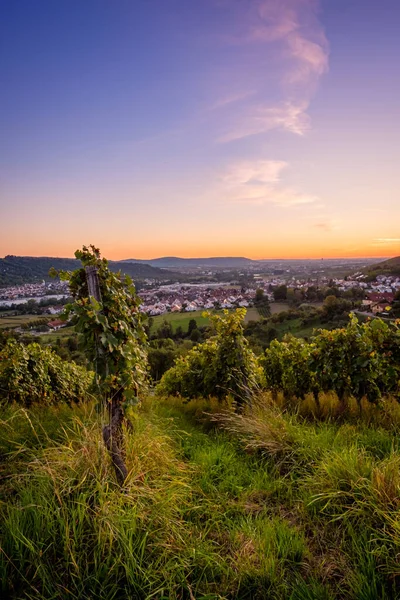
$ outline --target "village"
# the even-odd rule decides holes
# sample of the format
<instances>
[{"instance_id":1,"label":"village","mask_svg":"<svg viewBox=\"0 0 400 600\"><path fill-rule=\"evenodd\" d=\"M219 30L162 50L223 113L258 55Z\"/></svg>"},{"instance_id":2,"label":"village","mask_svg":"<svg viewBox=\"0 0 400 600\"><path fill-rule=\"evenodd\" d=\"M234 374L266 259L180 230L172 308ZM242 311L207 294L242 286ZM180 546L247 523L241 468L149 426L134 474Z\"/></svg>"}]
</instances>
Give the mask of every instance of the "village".
<instances>
[{"instance_id":1,"label":"village","mask_svg":"<svg viewBox=\"0 0 400 600\"><path fill-rule=\"evenodd\" d=\"M55 280L51 282L42 281L38 283L25 283L8 287L0 288L0 304L4 306L12 304L20 304L26 302L30 299L43 298L50 296L64 296L69 294L68 283L67 281Z\"/></svg>"},{"instance_id":2,"label":"village","mask_svg":"<svg viewBox=\"0 0 400 600\"><path fill-rule=\"evenodd\" d=\"M359 271L353 275L343 278L289 277L252 274L246 286L239 286L237 282L223 283L219 282L191 283L176 282L167 285L152 281L145 282L139 294L142 302L141 311L149 316L155 316L167 313L192 312L203 310L245 308L253 306L257 289L263 290L264 295L270 302L279 301L295 305L302 303L318 304L322 302L326 296L332 293L359 300L359 311L374 314L388 312L395 299L396 292L400 291L400 277L391 275L380 275L372 282L364 281L365 276ZM63 311L63 306L69 293L68 282L62 281L47 282L43 281L39 283L28 283L6 288L0 289L0 306L4 311L8 306L18 311L29 304L35 307L35 314L59 316ZM57 320L48 322L49 329L55 330L66 325L64 321ZM277 298L277 290L281 290L281 297Z\"/></svg>"},{"instance_id":3,"label":"village","mask_svg":"<svg viewBox=\"0 0 400 600\"><path fill-rule=\"evenodd\" d=\"M359 290L359 297L363 311L376 314L385 310L394 300L396 292L400 290L400 277L392 276L378 276L375 281L368 283L362 280L363 274L356 273L351 277L343 279L302 279L293 277L288 279L280 277L264 278L258 275L254 275L254 283L245 288L239 286L208 283L200 284L178 283L170 285L164 285L139 292L143 303L140 309L152 317L169 312L193 312L202 309L231 309L237 307L250 307L253 303L257 289L262 289L266 297L272 302L277 299L273 291L283 286L301 291L305 301L310 300L307 293L310 289L320 291L319 299L323 300L323 294L330 289L335 288L341 293L345 294L351 290Z\"/></svg>"}]
</instances>

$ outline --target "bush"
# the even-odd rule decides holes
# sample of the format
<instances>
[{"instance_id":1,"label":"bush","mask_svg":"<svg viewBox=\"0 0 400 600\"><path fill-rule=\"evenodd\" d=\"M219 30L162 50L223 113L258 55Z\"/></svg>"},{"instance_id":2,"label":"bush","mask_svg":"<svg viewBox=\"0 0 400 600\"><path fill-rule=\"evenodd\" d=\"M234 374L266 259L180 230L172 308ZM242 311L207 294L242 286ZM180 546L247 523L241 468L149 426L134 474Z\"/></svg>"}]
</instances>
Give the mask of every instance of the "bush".
<instances>
[{"instance_id":1,"label":"bush","mask_svg":"<svg viewBox=\"0 0 400 600\"><path fill-rule=\"evenodd\" d=\"M89 389L93 378L92 374L74 363L63 361L55 352L48 348L42 348L37 342L25 346L11 339L0 353L0 399L8 403L15 402L28 406L35 402L39 402L43 404L50 404L61 402L71 403L86 400L89 394Z\"/></svg>"},{"instance_id":2,"label":"bush","mask_svg":"<svg viewBox=\"0 0 400 600\"><path fill-rule=\"evenodd\" d=\"M267 387L275 393L282 391L287 398L304 398L307 393L316 391L315 374L309 369L310 353L310 345L302 340L287 334L283 342L273 341L259 361L264 369Z\"/></svg>"},{"instance_id":3,"label":"bush","mask_svg":"<svg viewBox=\"0 0 400 600\"><path fill-rule=\"evenodd\" d=\"M262 371L243 333L243 320L246 313L246 309L238 309L234 312L224 311L224 316L210 315L217 334L195 347L184 357L179 358L176 362L174 367L164 374L157 389L159 394L172 395L179 395L189 398L214 396L221 399L230 394L239 405L245 401L249 400L262 383Z\"/></svg>"},{"instance_id":4,"label":"bush","mask_svg":"<svg viewBox=\"0 0 400 600\"><path fill-rule=\"evenodd\" d=\"M313 393L318 404L318 392L335 392L344 406L350 397L354 397L358 402L361 410L361 402L364 397L370 402L377 402L385 395L391 395L399 400L400 394L400 330L398 322L388 324L379 319L360 324L352 314L347 326L329 331L321 329L308 343L287 335L283 342L273 341L260 360L265 373L266 387L276 393L281 392L288 398L303 398L309 393Z\"/></svg>"}]
</instances>

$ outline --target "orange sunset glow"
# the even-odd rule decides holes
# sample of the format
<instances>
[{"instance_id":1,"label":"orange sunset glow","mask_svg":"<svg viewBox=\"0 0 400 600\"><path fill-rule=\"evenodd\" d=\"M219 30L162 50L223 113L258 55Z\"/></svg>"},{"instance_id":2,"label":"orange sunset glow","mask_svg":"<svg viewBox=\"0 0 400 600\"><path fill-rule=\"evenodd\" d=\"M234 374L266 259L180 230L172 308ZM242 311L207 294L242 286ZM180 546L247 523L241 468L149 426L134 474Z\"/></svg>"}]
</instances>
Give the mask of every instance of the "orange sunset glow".
<instances>
[{"instance_id":1,"label":"orange sunset glow","mask_svg":"<svg viewBox=\"0 0 400 600\"><path fill-rule=\"evenodd\" d=\"M171 14L161 2L156 20L148 4L115 6L108 12L103 5L91 15L97 23L88 31L82 24L89 8L83 6L69 13L66 4L43 13L27 5L24 15L10 10L8 27L3 28L3 44L10 52L0 68L5 85L3 93L1 160L1 220L0 255L69 256L84 243L95 243L110 259L147 258L170 255L186 257L241 256L256 258L383 257L400 254L399 81L396 73L400 44L394 18L376 2L341 3L262 0L213 2L207 0ZM44 35L35 36L35 22ZM12 46L16 35L21 47Z\"/></svg>"}]
</instances>

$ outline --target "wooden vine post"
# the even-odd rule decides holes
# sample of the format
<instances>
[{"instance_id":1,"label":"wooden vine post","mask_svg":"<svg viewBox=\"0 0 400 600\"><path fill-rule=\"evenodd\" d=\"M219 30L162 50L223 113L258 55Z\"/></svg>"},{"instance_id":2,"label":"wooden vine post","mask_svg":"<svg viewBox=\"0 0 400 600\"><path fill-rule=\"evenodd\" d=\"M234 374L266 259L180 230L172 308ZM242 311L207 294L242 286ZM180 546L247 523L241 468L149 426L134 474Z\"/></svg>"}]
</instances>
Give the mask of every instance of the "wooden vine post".
<instances>
[{"instance_id":1,"label":"wooden vine post","mask_svg":"<svg viewBox=\"0 0 400 600\"><path fill-rule=\"evenodd\" d=\"M110 424L103 427L102 435L105 445L110 454L114 467L118 483L122 486L127 478L128 472L125 461L125 451L123 435L123 429L124 415L121 403L121 398L123 393L123 389L116 391L111 398L108 406ZM87 265L85 268L89 297L93 297L100 306L102 302L98 272L97 266L91 265Z\"/></svg>"},{"instance_id":2,"label":"wooden vine post","mask_svg":"<svg viewBox=\"0 0 400 600\"><path fill-rule=\"evenodd\" d=\"M123 427L127 417L127 411L139 403L139 393L145 389L147 382L147 364L146 337L139 308L139 303L133 283L129 277L114 273L109 269L107 260L101 258L99 250L93 246L85 247L75 252L76 258L81 260L83 267L73 272L59 272L60 277L69 281L71 294L74 301L66 307L67 315L71 313L76 317L76 330L82 333L84 346L88 359L94 363L101 396L106 399L110 423L104 427L102 433L104 442L110 454L118 483L122 486L127 478L128 470L125 461L125 451Z\"/></svg>"}]
</instances>

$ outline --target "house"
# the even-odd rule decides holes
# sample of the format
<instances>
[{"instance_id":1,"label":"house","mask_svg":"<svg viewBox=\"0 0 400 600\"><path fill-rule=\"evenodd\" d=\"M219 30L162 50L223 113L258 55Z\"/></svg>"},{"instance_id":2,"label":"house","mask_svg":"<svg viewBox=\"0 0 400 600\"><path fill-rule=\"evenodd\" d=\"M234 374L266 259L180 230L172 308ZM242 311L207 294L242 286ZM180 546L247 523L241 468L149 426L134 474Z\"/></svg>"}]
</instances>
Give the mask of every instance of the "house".
<instances>
[{"instance_id":1,"label":"house","mask_svg":"<svg viewBox=\"0 0 400 600\"><path fill-rule=\"evenodd\" d=\"M50 329L54 330L54 331L66 326L66 322L58 319L58 320L49 321L47 324Z\"/></svg>"},{"instance_id":2,"label":"house","mask_svg":"<svg viewBox=\"0 0 400 600\"><path fill-rule=\"evenodd\" d=\"M372 301L372 303L377 303L383 301L387 303L385 304L390 304L393 302L394 298L394 293L390 291L390 292L384 291L386 292L374 292L367 294L367 299Z\"/></svg>"},{"instance_id":3,"label":"house","mask_svg":"<svg viewBox=\"0 0 400 600\"><path fill-rule=\"evenodd\" d=\"M64 308L62 305L57 305L53 306L49 306L47 309L47 310L48 313L53 315L62 313Z\"/></svg>"},{"instance_id":4,"label":"house","mask_svg":"<svg viewBox=\"0 0 400 600\"><path fill-rule=\"evenodd\" d=\"M371 309L373 314L377 314L381 313L385 311L389 312L391 309L390 305L389 305L386 301L382 300L378 302L371 305Z\"/></svg>"}]
</instances>

